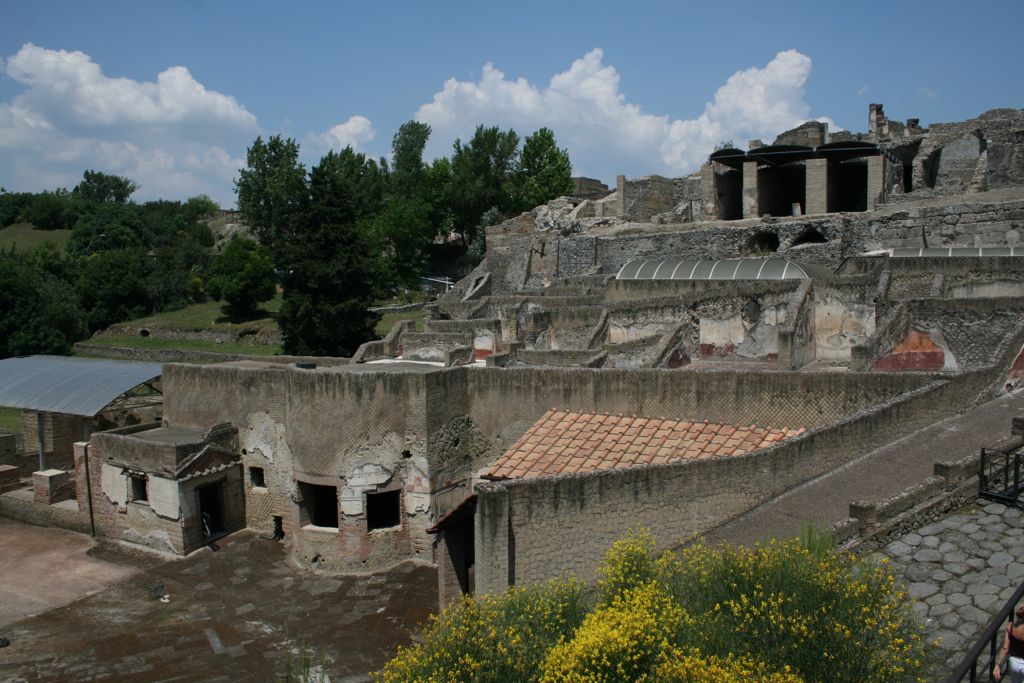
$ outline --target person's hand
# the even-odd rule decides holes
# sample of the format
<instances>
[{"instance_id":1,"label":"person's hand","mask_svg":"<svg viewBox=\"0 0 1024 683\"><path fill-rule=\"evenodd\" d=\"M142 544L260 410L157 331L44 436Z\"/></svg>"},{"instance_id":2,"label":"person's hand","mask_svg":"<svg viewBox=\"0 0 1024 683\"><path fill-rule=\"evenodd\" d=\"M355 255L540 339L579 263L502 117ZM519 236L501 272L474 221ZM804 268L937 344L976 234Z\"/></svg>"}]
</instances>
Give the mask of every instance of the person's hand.
<instances>
[{"instance_id":1,"label":"person's hand","mask_svg":"<svg viewBox=\"0 0 1024 683\"><path fill-rule=\"evenodd\" d=\"M996 666L993 672L994 679L997 681L1001 680L1002 674L1001 668L1000 666Z\"/></svg>"}]
</instances>

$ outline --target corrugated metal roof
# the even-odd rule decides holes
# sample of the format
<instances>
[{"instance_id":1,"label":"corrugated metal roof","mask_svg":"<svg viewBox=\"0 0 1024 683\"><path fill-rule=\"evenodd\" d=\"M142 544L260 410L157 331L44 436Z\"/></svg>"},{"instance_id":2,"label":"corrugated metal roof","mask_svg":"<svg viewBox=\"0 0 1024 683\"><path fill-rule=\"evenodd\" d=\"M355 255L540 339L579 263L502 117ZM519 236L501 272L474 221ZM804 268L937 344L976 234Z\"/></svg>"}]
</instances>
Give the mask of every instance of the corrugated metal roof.
<instances>
[{"instance_id":1,"label":"corrugated metal roof","mask_svg":"<svg viewBox=\"0 0 1024 683\"><path fill-rule=\"evenodd\" d=\"M1024 248L1016 247L973 247L953 246L951 247L907 248L894 248L888 251L891 257L927 257L931 256L952 257L1011 256L1024 256Z\"/></svg>"},{"instance_id":2,"label":"corrugated metal roof","mask_svg":"<svg viewBox=\"0 0 1024 683\"><path fill-rule=\"evenodd\" d=\"M137 362L53 356L27 356L0 360L0 406L92 417L121 395L137 386L161 376L162 368L161 364Z\"/></svg>"},{"instance_id":3,"label":"corrugated metal roof","mask_svg":"<svg viewBox=\"0 0 1024 683\"><path fill-rule=\"evenodd\" d=\"M741 258L737 259L672 259L637 261L627 262L619 271L615 279L622 280L779 280L804 279L827 274L827 270L819 267L803 265L783 258Z\"/></svg>"}]
</instances>

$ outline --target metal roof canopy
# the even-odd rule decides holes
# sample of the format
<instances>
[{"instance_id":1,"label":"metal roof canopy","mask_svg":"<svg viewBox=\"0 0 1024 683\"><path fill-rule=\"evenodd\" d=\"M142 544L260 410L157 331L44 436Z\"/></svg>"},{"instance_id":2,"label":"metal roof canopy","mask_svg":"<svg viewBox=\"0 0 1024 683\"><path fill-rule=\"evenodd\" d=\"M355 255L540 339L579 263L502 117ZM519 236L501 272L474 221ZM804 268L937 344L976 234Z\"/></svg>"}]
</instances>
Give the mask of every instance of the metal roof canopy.
<instances>
[{"instance_id":1,"label":"metal roof canopy","mask_svg":"<svg viewBox=\"0 0 1024 683\"><path fill-rule=\"evenodd\" d=\"M887 148L879 144L862 141L843 141L824 144L813 148L799 145L768 145L745 151L735 148L728 148L715 151L709 157L709 161L721 163L735 169L741 169L744 162L752 162L772 166L778 166L814 158L823 158L839 162L865 157L882 155L895 164L900 160Z\"/></svg>"},{"instance_id":2,"label":"metal roof canopy","mask_svg":"<svg viewBox=\"0 0 1024 683\"><path fill-rule=\"evenodd\" d=\"M1008 256L1024 256L1024 248L1016 247L966 247L954 246L952 247L908 248L894 248L888 251L891 257L925 257L934 256L957 257Z\"/></svg>"},{"instance_id":3,"label":"metal roof canopy","mask_svg":"<svg viewBox=\"0 0 1024 683\"><path fill-rule=\"evenodd\" d=\"M129 361L122 361L53 356L26 356L0 360L0 406L89 417L93 417L119 397L134 388L158 378L163 372L160 364Z\"/></svg>"},{"instance_id":4,"label":"metal roof canopy","mask_svg":"<svg viewBox=\"0 0 1024 683\"><path fill-rule=\"evenodd\" d=\"M784 280L807 279L813 276L822 276L827 274L827 269L799 264L787 259L777 258L740 258L736 259L671 259L636 261L629 262L622 266L616 276L616 280Z\"/></svg>"}]
</instances>

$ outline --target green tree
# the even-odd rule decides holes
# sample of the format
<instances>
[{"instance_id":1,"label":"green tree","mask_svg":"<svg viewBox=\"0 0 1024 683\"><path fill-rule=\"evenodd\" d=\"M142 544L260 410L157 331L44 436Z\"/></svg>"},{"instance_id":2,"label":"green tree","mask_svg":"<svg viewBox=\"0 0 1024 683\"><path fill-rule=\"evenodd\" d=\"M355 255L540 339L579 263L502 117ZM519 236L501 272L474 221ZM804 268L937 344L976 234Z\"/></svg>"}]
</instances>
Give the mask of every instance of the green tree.
<instances>
[{"instance_id":1,"label":"green tree","mask_svg":"<svg viewBox=\"0 0 1024 683\"><path fill-rule=\"evenodd\" d=\"M307 355L351 355L361 343L373 337L377 316L369 311L379 283L380 261L371 248L372 220L383 204L385 176L377 163L347 147L339 153L329 152L310 173L310 205L301 239L292 240L287 246L282 305L278 318L285 353Z\"/></svg>"},{"instance_id":2,"label":"green tree","mask_svg":"<svg viewBox=\"0 0 1024 683\"><path fill-rule=\"evenodd\" d=\"M426 168L423 161L423 152L431 131L430 125L413 120L403 124L393 138L392 145L392 158L391 187L393 195L405 199L416 197L427 199L421 195L426 174Z\"/></svg>"},{"instance_id":3,"label":"green tree","mask_svg":"<svg viewBox=\"0 0 1024 683\"><path fill-rule=\"evenodd\" d=\"M114 203L123 204L127 202L131 194L138 190L138 185L133 181L127 178L91 170L86 170L83 175L83 180L74 188L74 193L88 202L103 203Z\"/></svg>"},{"instance_id":4,"label":"green tree","mask_svg":"<svg viewBox=\"0 0 1024 683\"><path fill-rule=\"evenodd\" d=\"M276 282L273 264L267 249L261 245L250 240L235 236L213 262L208 288L211 294L224 300L223 311L233 321L249 320L256 316L260 302L271 300L276 292Z\"/></svg>"},{"instance_id":5,"label":"green tree","mask_svg":"<svg viewBox=\"0 0 1024 683\"><path fill-rule=\"evenodd\" d=\"M0 299L0 358L18 355L41 354L68 354L72 344L86 336L86 326L74 290L60 278L42 268L40 263L42 259L34 254L22 254L0 251L0 289L4 294Z\"/></svg>"},{"instance_id":6,"label":"green tree","mask_svg":"<svg viewBox=\"0 0 1024 683\"><path fill-rule=\"evenodd\" d=\"M0 228L8 226L21 220L25 208L31 200L33 195L26 193L10 193L0 186Z\"/></svg>"},{"instance_id":7,"label":"green tree","mask_svg":"<svg viewBox=\"0 0 1024 683\"><path fill-rule=\"evenodd\" d=\"M67 248L70 253L77 255L83 255L116 249L139 248L149 246L150 240L136 205L108 203L91 205L78 219L70 237Z\"/></svg>"},{"instance_id":8,"label":"green tree","mask_svg":"<svg viewBox=\"0 0 1024 683\"><path fill-rule=\"evenodd\" d=\"M416 197L407 199L393 199L381 213L377 215L372 224L373 235L378 243L381 256L381 278L383 282L406 287L414 287L422 273L426 257L426 251L433 235L433 226L431 222L432 207L422 199Z\"/></svg>"},{"instance_id":9,"label":"green tree","mask_svg":"<svg viewBox=\"0 0 1024 683\"><path fill-rule=\"evenodd\" d=\"M189 198L184 205L185 214L187 219L191 221L195 221L206 215L212 214L220 210L218 204L208 196L204 194L200 194Z\"/></svg>"},{"instance_id":10,"label":"green tree","mask_svg":"<svg viewBox=\"0 0 1024 683\"><path fill-rule=\"evenodd\" d=\"M147 314L151 309L147 287L146 256L140 249L118 249L94 253L82 261L81 270L76 287L90 331L101 329L113 323L133 319Z\"/></svg>"},{"instance_id":11,"label":"green tree","mask_svg":"<svg viewBox=\"0 0 1024 683\"><path fill-rule=\"evenodd\" d=\"M502 131L496 127L486 128L482 125L477 127L472 139L466 145L456 139L451 165L452 174L446 195L446 200L452 214L455 230L462 236L464 244L469 245L475 237L482 214L491 207L498 207L504 214L514 207L512 181L518 158L519 137L514 130Z\"/></svg>"},{"instance_id":12,"label":"green tree","mask_svg":"<svg viewBox=\"0 0 1024 683\"><path fill-rule=\"evenodd\" d=\"M259 136L247 151L247 168L241 169L236 185L239 209L247 223L252 227L260 241L277 255L279 247L294 239L301 230L302 224L308 205L308 190L306 169L298 160L299 146L294 140L275 135L265 142Z\"/></svg>"},{"instance_id":13,"label":"green tree","mask_svg":"<svg viewBox=\"0 0 1024 683\"><path fill-rule=\"evenodd\" d=\"M45 191L31 195L21 211L20 220L31 223L37 228L45 230L71 228L77 220L77 211L79 207L74 203L74 197L65 190L59 189L54 191Z\"/></svg>"},{"instance_id":14,"label":"green tree","mask_svg":"<svg viewBox=\"0 0 1024 683\"><path fill-rule=\"evenodd\" d=\"M528 210L545 203L559 196L569 194L573 187L571 176L572 168L567 149L558 148L553 132L547 128L542 128L526 138L515 174L515 196L518 211Z\"/></svg>"}]
</instances>

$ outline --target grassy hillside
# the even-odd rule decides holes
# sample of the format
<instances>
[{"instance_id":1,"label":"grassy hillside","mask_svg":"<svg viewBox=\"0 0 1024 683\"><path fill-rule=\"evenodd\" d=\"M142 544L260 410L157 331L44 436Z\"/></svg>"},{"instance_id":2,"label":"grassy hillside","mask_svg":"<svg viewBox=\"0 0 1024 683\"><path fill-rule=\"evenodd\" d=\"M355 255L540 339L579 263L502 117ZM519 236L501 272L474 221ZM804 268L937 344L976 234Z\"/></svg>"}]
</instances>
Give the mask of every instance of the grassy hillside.
<instances>
[{"instance_id":1,"label":"grassy hillside","mask_svg":"<svg viewBox=\"0 0 1024 683\"><path fill-rule=\"evenodd\" d=\"M269 331L277 331L277 326L273 316L280 310L281 298L279 294L272 300L261 305L262 317L249 321L234 323L228 320L222 311L220 302L212 301L191 305L175 311L167 311L124 323L125 324L153 329L179 329L236 332L242 329L257 329Z\"/></svg>"},{"instance_id":2,"label":"grassy hillside","mask_svg":"<svg viewBox=\"0 0 1024 683\"><path fill-rule=\"evenodd\" d=\"M267 315L254 320L232 323L223 315L220 302L207 302L193 305L174 311L165 312L126 322L120 325L146 328L152 331L162 329L215 331L236 334L242 330L257 330L265 332L278 332L274 315L280 310L281 298L279 294L273 301L264 303L261 310ZM281 353L280 345L255 344L244 340L220 342L197 340L173 340L148 337L119 335L111 333L89 340L90 343L112 346L124 346L133 348L160 349L174 348L232 353L269 355ZM376 327L376 333L381 337L385 336L398 320L414 320L418 332L423 330L422 311L385 314Z\"/></svg>"},{"instance_id":3,"label":"grassy hillside","mask_svg":"<svg viewBox=\"0 0 1024 683\"><path fill-rule=\"evenodd\" d=\"M17 433L22 431L21 416L21 410L16 408L0 407L0 431L16 432Z\"/></svg>"},{"instance_id":4,"label":"grassy hillside","mask_svg":"<svg viewBox=\"0 0 1024 683\"><path fill-rule=\"evenodd\" d=\"M29 223L16 223L0 230L0 248L7 249L13 244L18 251L28 251L37 247L48 241L54 243L61 251L65 251L72 230L38 230Z\"/></svg>"}]
</instances>

